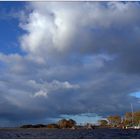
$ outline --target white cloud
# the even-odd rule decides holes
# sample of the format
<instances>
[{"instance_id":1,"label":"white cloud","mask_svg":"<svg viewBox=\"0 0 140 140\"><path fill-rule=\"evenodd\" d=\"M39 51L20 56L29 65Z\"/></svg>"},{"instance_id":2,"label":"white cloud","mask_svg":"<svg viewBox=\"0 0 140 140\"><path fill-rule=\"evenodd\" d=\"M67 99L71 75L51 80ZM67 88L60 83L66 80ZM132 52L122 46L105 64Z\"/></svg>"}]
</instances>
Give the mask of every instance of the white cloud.
<instances>
[{"instance_id":1,"label":"white cloud","mask_svg":"<svg viewBox=\"0 0 140 140\"><path fill-rule=\"evenodd\" d=\"M76 89L81 87L77 84L73 85L75 84L71 84L67 81L63 82L56 81L58 80L53 80L51 84L50 85L52 89L62 89L60 88L65 89Z\"/></svg>"},{"instance_id":2,"label":"white cloud","mask_svg":"<svg viewBox=\"0 0 140 140\"><path fill-rule=\"evenodd\" d=\"M25 30L29 32L28 33L22 36L21 41L22 39L21 44L22 48L27 51L34 53L39 50L42 45L43 42L46 42L46 37L48 41L47 35L49 35L45 33L50 32L46 29L48 28L48 29L50 28L47 21L46 22L46 18L42 15L37 12L32 12L34 13L31 13L28 20L29 20L27 24L21 25L23 24L19 25ZM47 43L46 44L47 46Z\"/></svg>"},{"instance_id":3,"label":"white cloud","mask_svg":"<svg viewBox=\"0 0 140 140\"><path fill-rule=\"evenodd\" d=\"M47 98L48 94L48 93L42 90L41 90L37 92L31 97L43 97Z\"/></svg>"},{"instance_id":4,"label":"white cloud","mask_svg":"<svg viewBox=\"0 0 140 140\"><path fill-rule=\"evenodd\" d=\"M88 41L85 37L88 28L94 29L105 28L116 27L121 28L124 26L129 26L132 24L136 24L140 20L138 16L139 6L138 4L117 2L102 3L90 2L80 3L80 7L78 3L67 3L63 2L59 3L55 2L35 2L30 4L34 11L30 13L28 18L24 22L22 21L20 27L28 32L21 37L21 44L22 48L28 52L46 57L50 52L54 54L58 51L63 51L77 46L72 46L72 42L76 43L76 39L78 38ZM96 36L97 35L93 30L92 36Z\"/></svg>"}]
</instances>

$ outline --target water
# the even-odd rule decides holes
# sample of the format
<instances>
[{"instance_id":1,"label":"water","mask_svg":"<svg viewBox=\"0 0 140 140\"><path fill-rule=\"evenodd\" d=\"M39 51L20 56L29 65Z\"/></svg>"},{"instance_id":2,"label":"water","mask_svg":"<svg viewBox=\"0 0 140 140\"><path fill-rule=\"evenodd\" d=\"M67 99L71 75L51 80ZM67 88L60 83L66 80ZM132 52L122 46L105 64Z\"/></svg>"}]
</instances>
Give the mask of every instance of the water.
<instances>
[{"instance_id":1,"label":"water","mask_svg":"<svg viewBox=\"0 0 140 140\"><path fill-rule=\"evenodd\" d=\"M54 129L40 128L36 128L20 129L12 128L10 129L0 129L0 139L5 138L5 139L9 138L7 139L13 138L11 139L20 138L28 138L37 139L35 138L42 139L40 138L49 139L139 139L140 137L140 129L130 130L132 129L127 130L117 129L105 129L103 128L90 130L84 129L70 130L72 129Z\"/></svg>"}]
</instances>

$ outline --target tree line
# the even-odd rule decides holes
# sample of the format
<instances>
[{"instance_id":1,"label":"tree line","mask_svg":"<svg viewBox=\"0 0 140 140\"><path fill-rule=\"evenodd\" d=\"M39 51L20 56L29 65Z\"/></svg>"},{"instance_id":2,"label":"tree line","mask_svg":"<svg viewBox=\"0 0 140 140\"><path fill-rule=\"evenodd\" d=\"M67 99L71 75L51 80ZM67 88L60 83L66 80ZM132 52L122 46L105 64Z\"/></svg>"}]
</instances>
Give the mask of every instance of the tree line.
<instances>
[{"instance_id":1,"label":"tree line","mask_svg":"<svg viewBox=\"0 0 140 140\"><path fill-rule=\"evenodd\" d=\"M75 121L72 119L66 120L68 119L62 119L60 120L56 123L46 124L48 125L41 124L31 125L33 124L23 125L19 128L71 128L75 126L76 126L76 121Z\"/></svg>"},{"instance_id":2,"label":"tree line","mask_svg":"<svg viewBox=\"0 0 140 140\"><path fill-rule=\"evenodd\" d=\"M116 115L111 115L109 116L105 119L99 120L98 123L98 127L118 127L123 128L125 127L136 126L140 125L140 111L136 111L138 112L126 112L124 116L120 117L122 116ZM49 128L72 128L78 126L76 121L72 119L62 119L60 120L56 123L47 124L47 125L42 124L30 125L31 124L27 125L22 125L21 128L40 128L44 127ZM90 126L90 123L86 123L88 124L85 124L85 126L81 126L86 128ZM93 127L93 122L92 125Z\"/></svg>"},{"instance_id":3,"label":"tree line","mask_svg":"<svg viewBox=\"0 0 140 140\"><path fill-rule=\"evenodd\" d=\"M109 116L105 119L104 120L100 120L98 121L100 126L107 126L114 127L118 127L129 126L127 127L132 126L136 126L140 125L140 111L135 112L131 113L133 112L126 112L124 116L122 117L118 115L113 115Z\"/></svg>"}]
</instances>

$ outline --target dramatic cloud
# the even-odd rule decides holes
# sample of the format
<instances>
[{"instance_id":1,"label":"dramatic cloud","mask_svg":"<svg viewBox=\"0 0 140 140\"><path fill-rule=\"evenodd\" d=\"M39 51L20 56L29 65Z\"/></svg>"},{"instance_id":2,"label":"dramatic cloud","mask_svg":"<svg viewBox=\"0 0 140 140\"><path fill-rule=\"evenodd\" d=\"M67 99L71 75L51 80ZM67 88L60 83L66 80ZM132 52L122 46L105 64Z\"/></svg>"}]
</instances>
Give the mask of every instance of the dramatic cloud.
<instances>
[{"instance_id":1,"label":"dramatic cloud","mask_svg":"<svg viewBox=\"0 0 140 140\"><path fill-rule=\"evenodd\" d=\"M1 103L0 112L1 119L6 119L8 123L17 120L20 122L28 121L37 122L41 121L46 122L53 118L58 118L64 115L76 115L86 113L89 111L103 117L112 114L118 113L122 115L126 111L130 111L130 103L133 103L135 110L139 109L139 99L130 96L131 93L140 90L140 60L140 45L139 37L140 35L140 4L137 2L32 2L27 4L27 8L21 12L19 27L26 32L19 37L22 51L27 55L13 54L6 55L1 53L0 56L0 90L1 94L0 105Z\"/></svg>"}]
</instances>

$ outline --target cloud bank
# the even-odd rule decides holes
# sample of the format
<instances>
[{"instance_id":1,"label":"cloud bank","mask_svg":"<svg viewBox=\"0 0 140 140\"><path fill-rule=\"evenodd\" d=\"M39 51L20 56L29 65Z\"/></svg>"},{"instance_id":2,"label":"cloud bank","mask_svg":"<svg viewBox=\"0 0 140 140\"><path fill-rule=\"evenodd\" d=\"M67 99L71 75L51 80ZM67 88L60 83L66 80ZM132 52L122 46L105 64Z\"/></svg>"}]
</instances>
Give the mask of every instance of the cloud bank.
<instances>
[{"instance_id":1,"label":"cloud bank","mask_svg":"<svg viewBox=\"0 0 140 140\"><path fill-rule=\"evenodd\" d=\"M133 103L136 110L139 109L139 99L128 95L129 94L140 90L140 60L140 42L139 38L140 34L140 4L137 2L32 2L27 4L27 6L30 11L23 11L20 18L19 27L26 32L20 36L19 39L21 45L19 46L27 55L13 54L7 55L0 53L0 74L0 90L1 94L0 103L1 104L0 111L1 120L6 120L10 122L15 122L17 119L19 122L30 121L42 121L46 122L50 120L50 118L56 118L62 115L74 115L86 113L90 107L90 112L91 112L104 117L111 114L122 114L126 111L130 111L130 103ZM25 19L24 12L27 14Z\"/></svg>"}]
</instances>

